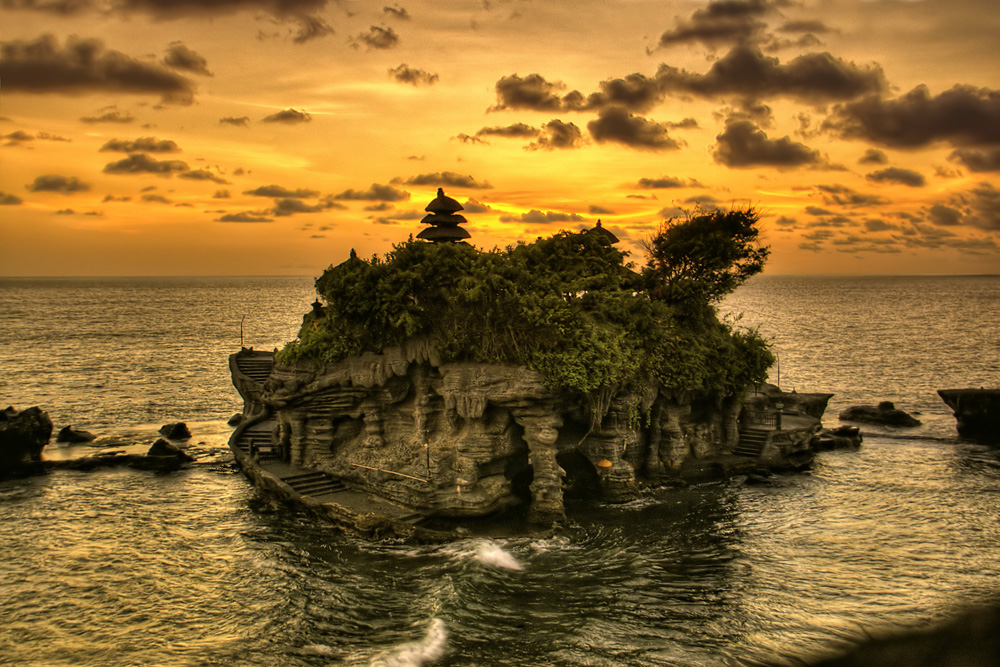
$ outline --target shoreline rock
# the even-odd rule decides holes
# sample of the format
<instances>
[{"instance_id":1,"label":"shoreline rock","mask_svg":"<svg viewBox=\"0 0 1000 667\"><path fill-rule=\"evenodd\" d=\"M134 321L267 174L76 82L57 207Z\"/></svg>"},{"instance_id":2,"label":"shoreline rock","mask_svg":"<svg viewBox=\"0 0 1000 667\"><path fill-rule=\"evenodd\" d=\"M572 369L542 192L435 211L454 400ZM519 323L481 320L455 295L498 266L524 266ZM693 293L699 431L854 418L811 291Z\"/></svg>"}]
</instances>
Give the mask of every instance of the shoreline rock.
<instances>
[{"instance_id":1,"label":"shoreline rock","mask_svg":"<svg viewBox=\"0 0 1000 667\"><path fill-rule=\"evenodd\" d=\"M938 390L938 395L952 410L956 419L956 427L960 435L964 437L994 441L1000 441L1000 388L982 388L974 388Z\"/></svg>"},{"instance_id":2,"label":"shoreline rock","mask_svg":"<svg viewBox=\"0 0 1000 667\"><path fill-rule=\"evenodd\" d=\"M161 427L158 432L166 438L170 440L186 440L193 437L185 422L178 422L176 423L166 424Z\"/></svg>"},{"instance_id":3,"label":"shoreline rock","mask_svg":"<svg viewBox=\"0 0 1000 667\"><path fill-rule=\"evenodd\" d=\"M910 427L920 426L921 422L904 411L896 408L891 401L882 401L876 406L867 406L861 405L848 407L840 413L839 419L843 421L852 421L880 425Z\"/></svg>"},{"instance_id":4,"label":"shoreline rock","mask_svg":"<svg viewBox=\"0 0 1000 667\"><path fill-rule=\"evenodd\" d=\"M46 412L37 406L31 407L20 412L11 406L0 412L0 477L30 473L42 464L42 451L49 441L54 427L53 423Z\"/></svg>"},{"instance_id":5,"label":"shoreline rock","mask_svg":"<svg viewBox=\"0 0 1000 667\"><path fill-rule=\"evenodd\" d=\"M56 437L56 443L62 443L77 444L91 442L96 439L97 436L88 431L74 429L69 425L62 428L58 433Z\"/></svg>"}]
</instances>

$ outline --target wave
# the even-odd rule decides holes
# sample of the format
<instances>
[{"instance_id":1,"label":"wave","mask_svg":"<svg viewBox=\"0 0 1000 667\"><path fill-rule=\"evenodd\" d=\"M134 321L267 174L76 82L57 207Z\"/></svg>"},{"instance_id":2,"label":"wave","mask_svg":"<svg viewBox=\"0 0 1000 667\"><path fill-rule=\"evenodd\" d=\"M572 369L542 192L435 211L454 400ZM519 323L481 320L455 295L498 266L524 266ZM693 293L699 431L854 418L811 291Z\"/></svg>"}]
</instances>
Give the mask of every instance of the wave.
<instances>
[{"instance_id":1,"label":"wave","mask_svg":"<svg viewBox=\"0 0 1000 667\"><path fill-rule=\"evenodd\" d=\"M512 554L503 549L501 545L491 541L483 541L478 544L475 552L474 559L483 564L497 568L515 571L521 571L523 567Z\"/></svg>"},{"instance_id":2,"label":"wave","mask_svg":"<svg viewBox=\"0 0 1000 667\"><path fill-rule=\"evenodd\" d=\"M419 667L436 662L444 656L447 648L447 631L444 623L441 619L433 618L425 635L421 640L404 644L376 658L370 663L372 667Z\"/></svg>"}]
</instances>

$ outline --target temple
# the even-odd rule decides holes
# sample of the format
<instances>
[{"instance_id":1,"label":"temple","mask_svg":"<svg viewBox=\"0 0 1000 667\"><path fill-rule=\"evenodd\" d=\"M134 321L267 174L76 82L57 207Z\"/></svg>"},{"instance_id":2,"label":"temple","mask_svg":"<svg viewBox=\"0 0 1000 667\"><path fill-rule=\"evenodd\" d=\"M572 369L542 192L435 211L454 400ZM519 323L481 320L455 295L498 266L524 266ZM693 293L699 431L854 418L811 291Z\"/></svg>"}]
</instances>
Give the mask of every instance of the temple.
<instances>
[{"instance_id":1,"label":"temple","mask_svg":"<svg viewBox=\"0 0 1000 667\"><path fill-rule=\"evenodd\" d=\"M467 221L465 217L456 212L463 210L462 205L457 201L445 195L442 188L438 188L436 199L431 201L425 209L429 214L423 218L421 222L430 225L418 234L417 238L437 243L462 241L470 237L468 231L458 226Z\"/></svg>"}]
</instances>

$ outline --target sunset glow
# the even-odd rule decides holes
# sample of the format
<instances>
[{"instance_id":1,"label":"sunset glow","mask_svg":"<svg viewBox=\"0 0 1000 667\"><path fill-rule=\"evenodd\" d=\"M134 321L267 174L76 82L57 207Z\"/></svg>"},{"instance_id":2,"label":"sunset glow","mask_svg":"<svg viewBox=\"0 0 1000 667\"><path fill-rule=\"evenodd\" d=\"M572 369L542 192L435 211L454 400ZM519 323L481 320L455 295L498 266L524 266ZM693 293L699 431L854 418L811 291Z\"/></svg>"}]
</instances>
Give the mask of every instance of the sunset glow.
<instances>
[{"instance_id":1,"label":"sunset glow","mask_svg":"<svg viewBox=\"0 0 1000 667\"><path fill-rule=\"evenodd\" d=\"M357 0L3 0L0 118L0 275L314 275L349 256L378 254L422 230L420 219L439 186L462 203L474 245L489 248L602 222L632 249L664 220L708 208L752 205L763 212L762 228L773 250L768 273L954 274L999 272L1000 263L1000 61L996 47L1000 15L994 0L523 0L369 2Z\"/></svg>"}]
</instances>

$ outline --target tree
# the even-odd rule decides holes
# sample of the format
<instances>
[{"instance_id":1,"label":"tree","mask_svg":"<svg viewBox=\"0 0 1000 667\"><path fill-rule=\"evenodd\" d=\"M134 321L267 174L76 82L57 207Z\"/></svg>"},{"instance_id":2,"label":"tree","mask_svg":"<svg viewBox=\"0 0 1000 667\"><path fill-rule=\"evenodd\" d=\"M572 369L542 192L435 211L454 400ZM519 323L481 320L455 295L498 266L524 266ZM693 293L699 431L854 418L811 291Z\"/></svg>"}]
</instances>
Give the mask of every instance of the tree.
<instances>
[{"instance_id":1,"label":"tree","mask_svg":"<svg viewBox=\"0 0 1000 667\"><path fill-rule=\"evenodd\" d=\"M685 306L707 305L716 302L762 270L771 250L759 242L760 231L756 226L760 216L754 208L726 210L718 210L712 213L694 216L684 221L669 220L662 224L656 234L643 243L649 259L644 273L650 296L674 304Z\"/></svg>"}]
</instances>

